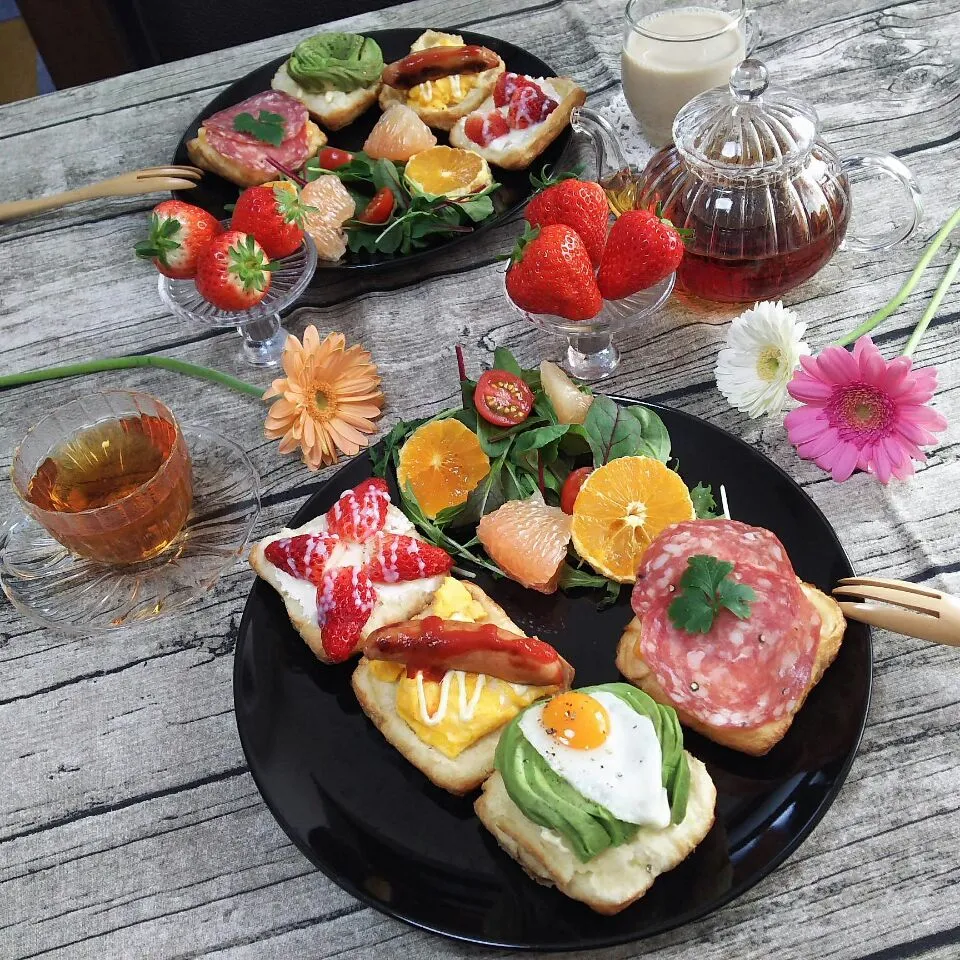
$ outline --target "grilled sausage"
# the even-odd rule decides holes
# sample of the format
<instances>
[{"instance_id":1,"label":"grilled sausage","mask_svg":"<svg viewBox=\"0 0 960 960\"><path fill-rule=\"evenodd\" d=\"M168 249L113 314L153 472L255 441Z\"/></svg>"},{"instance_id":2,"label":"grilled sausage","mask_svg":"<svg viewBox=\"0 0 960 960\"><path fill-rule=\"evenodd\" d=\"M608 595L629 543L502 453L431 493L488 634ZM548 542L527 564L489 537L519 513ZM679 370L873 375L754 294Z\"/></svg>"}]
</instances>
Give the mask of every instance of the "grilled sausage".
<instances>
[{"instance_id":1,"label":"grilled sausage","mask_svg":"<svg viewBox=\"0 0 960 960\"><path fill-rule=\"evenodd\" d=\"M453 75L479 73L498 66L501 58L486 47L471 45L455 47L434 47L414 52L399 60L386 66L382 75L382 82L386 85L403 91L425 82Z\"/></svg>"}]
</instances>

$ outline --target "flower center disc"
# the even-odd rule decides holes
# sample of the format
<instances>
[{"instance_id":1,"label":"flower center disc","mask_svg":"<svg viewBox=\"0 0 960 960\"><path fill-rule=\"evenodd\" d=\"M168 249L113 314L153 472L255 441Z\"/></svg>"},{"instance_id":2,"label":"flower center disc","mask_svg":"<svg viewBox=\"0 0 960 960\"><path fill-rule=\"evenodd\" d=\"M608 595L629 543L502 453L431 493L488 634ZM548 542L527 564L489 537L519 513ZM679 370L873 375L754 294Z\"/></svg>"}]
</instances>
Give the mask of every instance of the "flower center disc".
<instances>
[{"instance_id":1,"label":"flower center disc","mask_svg":"<svg viewBox=\"0 0 960 960\"><path fill-rule=\"evenodd\" d=\"M760 379L766 382L772 382L778 375L784 358L781 349L772 345L768 345L761 350L756 361L756 372Z\"/></svg>"},{"instance_id":2,"label":"flower center disc","mask_svg":"<svg viewBox=\"0 0 960 960\"><path fill-rule=\"evenodd\" d=\"M839 430L844 439L856 438L862 441L884 438L889 434L895 411L893 402L883 391L869 384L858 382L836 388L826 407L831 425Z\"/></svg>"}]
</instances>

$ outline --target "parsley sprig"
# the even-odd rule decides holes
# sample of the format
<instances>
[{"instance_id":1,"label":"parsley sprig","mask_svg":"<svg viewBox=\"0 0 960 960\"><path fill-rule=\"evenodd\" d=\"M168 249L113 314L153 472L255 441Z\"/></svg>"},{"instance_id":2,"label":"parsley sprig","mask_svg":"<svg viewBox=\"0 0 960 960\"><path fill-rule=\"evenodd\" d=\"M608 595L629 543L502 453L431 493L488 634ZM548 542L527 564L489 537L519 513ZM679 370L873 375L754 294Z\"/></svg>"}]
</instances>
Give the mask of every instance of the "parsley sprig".
<instances>
[{"instance_id":1,"label":"parsley sprig","mask_svg":"<svg viewBox=\"0 0 960 960\"><path fill-rule=\"evenodd\" d=\"M689 633L709 633L718 614L725 608L741 620L750 618L751 603L756 599L755 591L748 585L739 583L730 577L735 568L735 563L720 560L712 555L692 555L678 585L681 591L668 607L668 614L671 621L676 628Z\"/></svg>"},{"instance_id":2,"label":"parsley sprig","mask_svg":"<svg viewBox=\"0 0 960 960\"><path fill-rule=\"evenodd\" d=\"M261 141L278 147L283 143L285 130L285 121L282 115L268 111L260 111L255 119L250 113L245 112L238 114L233 121L233 127L235 131L248 134Z\"/></svg>"}]
</instances>

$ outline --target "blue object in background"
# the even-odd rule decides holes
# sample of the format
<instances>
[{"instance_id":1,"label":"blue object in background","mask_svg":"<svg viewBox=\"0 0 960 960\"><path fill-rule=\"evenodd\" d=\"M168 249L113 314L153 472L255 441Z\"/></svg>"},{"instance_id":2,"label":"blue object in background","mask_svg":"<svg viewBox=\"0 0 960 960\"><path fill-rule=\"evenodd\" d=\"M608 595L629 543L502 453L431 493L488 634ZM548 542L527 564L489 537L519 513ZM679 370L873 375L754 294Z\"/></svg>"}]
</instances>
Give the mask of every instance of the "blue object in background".
<instances>
[{"instance_id":1,"label":"blue object in background","mask_svg":"<svg viewBox=\"0 0 960 960\"><path fill-rule=\"evenodd\" d=\"M37 85L38 93L43 94L52 92L56 89L42 58L37 54ZM3 22L20 18L20 13L15 0L0 0L0 22Z\"/></svg>"}]
</instances>

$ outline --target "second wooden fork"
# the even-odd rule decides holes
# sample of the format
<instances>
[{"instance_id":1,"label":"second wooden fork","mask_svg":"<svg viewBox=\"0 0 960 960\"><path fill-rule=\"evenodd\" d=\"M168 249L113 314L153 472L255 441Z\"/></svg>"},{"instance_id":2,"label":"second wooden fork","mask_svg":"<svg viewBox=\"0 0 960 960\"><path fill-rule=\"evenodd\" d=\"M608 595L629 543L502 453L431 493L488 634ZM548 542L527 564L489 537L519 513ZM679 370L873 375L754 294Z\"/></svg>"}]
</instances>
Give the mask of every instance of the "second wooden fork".
<instances>
[{"instance_id":1,"label":"second wooden fork","mask_svg":"<svg viewBox=\"0 0 960 960\"><path fill-rule=\"evenodd\" d=\"M0 222L30 215L91 199L118 196L123 196L192 189L203 175L203 170L190 166L170 165L133 171L80 188L40 198L0 203Z\"/></svg>"},{"instance_id":2,"label":"second wooden fork","mask_svg":"<svg viewBox=\"0 0 960 960\"><path fill-rule=\"evenodd\" d=\"M861 602L843 602L839 604L846 617L916 638L953 646L960 646L960 599L945 593L904 581L880 578L855 577L842 579L832 592L839 597L861 597L868 601L880 601L881 604Z\"/></svg>"}]
</instances>

